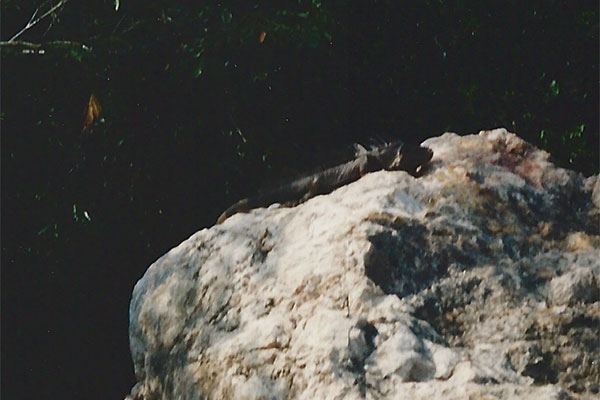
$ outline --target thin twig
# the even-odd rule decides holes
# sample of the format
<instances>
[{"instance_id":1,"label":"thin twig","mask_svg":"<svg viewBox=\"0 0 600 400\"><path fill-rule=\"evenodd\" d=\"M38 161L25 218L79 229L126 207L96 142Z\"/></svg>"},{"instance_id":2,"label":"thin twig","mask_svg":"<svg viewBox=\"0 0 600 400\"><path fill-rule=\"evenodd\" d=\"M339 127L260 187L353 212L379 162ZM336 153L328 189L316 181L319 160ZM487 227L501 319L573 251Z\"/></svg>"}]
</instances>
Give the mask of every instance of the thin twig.
<instances>
[{"instance_id":1,"label":"thin twig","mask_svg":"<svg viewBox=\"0 0 600 400\"><path fill-rule=\"evenodd\" d=\"M54 25L55 21L59 20L57 15L53 15L52 18L52 20L48 26L48 27L42 36L43 37L45 37L50 30Z\"/></svg>"},{"instance_id":2,"label":"thin twig","mask_svg":"<svg viewBox=\"0 0 600 400\"><path fill-rule=\"evenodd\" d=\"M28 25L31 24L37 14L39 10L39 6L34 12L31 17L29 21L28 20Z\"/></svg>"},{"instance_id":3,"label":"thin twig","mask_svg":"<svg viewBox=\"0 0 600 400\"><path fill-rule=\"evenodd\" d=\"M64 5L69 0L60 0L57 4L52 7L45 13L36 19L34 19L38 12L39 8L36 10L25 27L15 34L12 38L7 41L12 42L26 31L37 24L43 19Z\"/></svg>"},{"instance_id":4,"label":"thin twig","mask_svg":"<svg viewBox=\"0 0 600 400\"><path fill-rule=\"evenodd\" d=\"M230 116L230 120L236 130L237 134L241 137L243 142L246 143L247 141L243 134L241 130L237 125L233 118L233 116L231 112L229 115Z\"/></svg>"},{"instance_id":5,"label":"thin twig","mask_svg":"<svg viewBox=\"0 0 600 400\"><path fill-rule=\"evenodd\" d=\"M117 29L120 25L124 19L126 15L123 15L118 22L111 33L111 35L115 33Z\"/></svg>"}]
</instances>

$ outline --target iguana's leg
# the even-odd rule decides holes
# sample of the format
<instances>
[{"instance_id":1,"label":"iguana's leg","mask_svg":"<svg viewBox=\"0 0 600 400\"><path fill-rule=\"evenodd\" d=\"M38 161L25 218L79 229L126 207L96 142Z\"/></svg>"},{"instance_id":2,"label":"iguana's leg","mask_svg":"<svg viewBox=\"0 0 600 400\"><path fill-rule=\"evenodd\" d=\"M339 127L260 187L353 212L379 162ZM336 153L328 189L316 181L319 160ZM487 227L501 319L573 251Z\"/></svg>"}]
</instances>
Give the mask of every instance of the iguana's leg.
<instances>
[{"instance_id":1,"label":"iguana's leg","mask_svg":"<svg viewBox=\"0 0 600 400\"><path fill-rule=\"evenodd\" d=\"M319 175L312 177L312 178L309 184L306 192L302 198L302 202L303 202L319 194L320 194L322 179Z\"/></svg>"}]
</instances>

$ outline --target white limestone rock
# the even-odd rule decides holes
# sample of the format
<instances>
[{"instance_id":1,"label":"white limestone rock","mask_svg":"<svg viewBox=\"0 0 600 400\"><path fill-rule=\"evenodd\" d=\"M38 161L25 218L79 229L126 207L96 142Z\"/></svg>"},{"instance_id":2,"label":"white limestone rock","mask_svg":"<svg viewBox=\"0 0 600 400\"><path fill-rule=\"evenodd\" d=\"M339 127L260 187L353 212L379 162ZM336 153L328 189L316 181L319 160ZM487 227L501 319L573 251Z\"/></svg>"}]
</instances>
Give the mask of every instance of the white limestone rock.
<instances>
[{"instance_id":1,"label":"white limestone rock","mask_svg":"<svg viewBox=\"0 0 600 400\"><path fill-rule=\"evenodd\" d=\"M137 380L129 399L429 399L437 398L542 399L593 398L598 395L600 352L598 348L600 255L598 177L586 178L548 162L549 155L502 129L462 137L449 133L423 142L435 152L430 166L419 179L401 171L373 173L328 195L318 196L292 209L275 206L232 216L222 224L196 233L151 265L134 289L130 309L130 344Z\"/></svg>"}]
</instances>

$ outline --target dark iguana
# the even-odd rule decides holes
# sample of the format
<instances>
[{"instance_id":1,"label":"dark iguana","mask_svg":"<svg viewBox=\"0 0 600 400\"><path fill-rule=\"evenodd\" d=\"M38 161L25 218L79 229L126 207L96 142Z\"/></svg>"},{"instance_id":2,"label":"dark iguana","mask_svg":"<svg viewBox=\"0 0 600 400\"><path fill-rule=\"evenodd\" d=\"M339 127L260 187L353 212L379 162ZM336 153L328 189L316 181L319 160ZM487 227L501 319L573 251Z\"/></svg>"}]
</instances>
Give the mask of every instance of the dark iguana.
<instances>
[{"instance_id":1,"label":"dark iguana","mask_svg":"<svg viewBox=\"0 0 600 400\"><path fill-rule=\"evenodd\" d=\"M363 146L355 144L356 152L355 158L351 161L319 172L265 192L253 197L240 200L221 214L217 221L218 225L236 213L247 212L255 208L266 207L274 203L281 203L291 207L318 195L329 193L338 188L355 181L368 173L380 170L403 170L414 175L432 159L433 153L429 148L408 145L397 142L374 148L368 152Z\"/></svg>"}]
</instances>

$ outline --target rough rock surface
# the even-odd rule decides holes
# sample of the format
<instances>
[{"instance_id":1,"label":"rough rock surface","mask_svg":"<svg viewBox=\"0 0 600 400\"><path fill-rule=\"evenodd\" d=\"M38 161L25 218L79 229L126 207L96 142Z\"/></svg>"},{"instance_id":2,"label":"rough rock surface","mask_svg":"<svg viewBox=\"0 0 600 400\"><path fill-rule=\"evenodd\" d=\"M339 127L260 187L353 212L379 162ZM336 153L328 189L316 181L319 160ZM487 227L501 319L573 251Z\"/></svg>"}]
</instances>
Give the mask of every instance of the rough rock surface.
<instances>
[{"instance_id":1,"label":"rough rock surface","mask_svg":"<svg viewBox=\"0 0 600 400\"><path fill-rule=\"evenodd\" d=\"M400 171L373 173L328 195L316 197L294 208L270 207L232 216L224 224L200 231L156 261L135 286L130 308L130 345L138 382L128 397L132 399L509 399L589 399L599 396L600 362L600 238L599 233L600 181L597 175L589 178L551 164L548 155L502 129L462 137L448 133L423 142L435 152L430 168L418 179Z\"/></svg>"}]
</instances>

